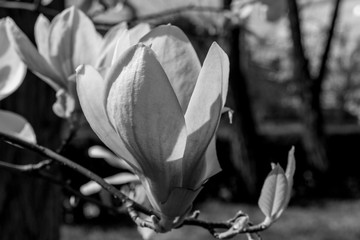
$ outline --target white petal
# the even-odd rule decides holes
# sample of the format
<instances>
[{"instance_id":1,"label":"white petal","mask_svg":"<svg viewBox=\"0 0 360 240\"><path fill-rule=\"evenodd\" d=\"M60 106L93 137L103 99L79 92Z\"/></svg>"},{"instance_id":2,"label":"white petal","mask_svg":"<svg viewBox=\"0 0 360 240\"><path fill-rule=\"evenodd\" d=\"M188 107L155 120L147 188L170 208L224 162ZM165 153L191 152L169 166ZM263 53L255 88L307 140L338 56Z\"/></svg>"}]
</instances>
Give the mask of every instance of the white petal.
<instances>
[{"instance_id":1,"label":"white petal","mask_svg":"<svg viewBox=\"0 0 360 240\"><path fill-rule=\"evenodd\" d=\"M27 67L40 77L52 87L56 90L58 90L61 88L67 88L61 79L61 78L58 74L42 55L39 54L39 53L31 42L27 37L18 27L11 18L7 18L6 21L7 32L9 37L10 42L11 42L24 63L28 66Z\"/></svg>"},{"instance_id":2,"label":"white petal","mask_svg":"<svg viewBox=\"0 0 360 240\"><path fill-rule=\"evenodd\" d=\"M170 186L180 184L182 176L181 161L186 143L186 135L185 123L181 108L163 69L151 49L142 44L139 44L126 51L114 66L112 73L110 73L107 82L108 91L107 110L109 118L133 155L137 158L144 172L146 177L151 178L153 185L152 187L157 189L155 194L158 200L163 201L167 199L169 192Z\"/></svg>"},{"instance_id":3,"label":"white petal","mask_svg":"<svg viewBox=\"0 0 360 240\"><path fill-rule=\"evenodd\" d=\"M35 39L39 53L49 62L49 36L50 22L44 15L40 14L37 19L35 24L34 31Z\"/></svg>"},{"instance_id":4,"label":"white petal","mask_svg":"<svg viewBox=\"0 0 360 240\"><path fill-rule=\"evenodd\" d=\"M61 69L61 74L64 80L65 79L74 73L76 68L77 67L82 64L89 64L94 65L100 53L101 41L102 41L101 36L97 32L91 20L82 12L74 7L70 7L54 18L51 24L49 34L49 50L51 62L57 69Z\"/></svg>"},{"instance_id":5,"label":"white petal","mask_svg":"<svg viewBox=\"0 0 360 240\"><path fill-rule=\"evenodd\" d=\"M221 169L221 168L218 160L216 148L216 137L214 136L210 142L210 143L205 153L206 168L205 173L203 178L206 179L207 179L213 176L222 170Z\"/></svg>"},{"instance_id":6,"label":"white petal","mask_svg":"<svg viewBox=\"0 0 360 240\"><path fill-rule=\"evenodd\" d=\"M107 67L111 66L111 65L115 50L118 39L124 31L127 31L127 24L125 23L121 23L111 28L105 35L103 39L103 41L99 58L96 63L95 65L97 69L100 68Z\"/></svg>"},{"instance_id":7,"label":"white petal","mask_svg":"<svg viewBox=\"0 0 360 240\"><path fill-rule=\"evenodd\" d=\"M130 29L129 32L129 36L131 45L134 45L138 43L142 37L149 33L151 29L149 24L147 23L140 23Z\"/></svg>"},{"instance_id":8,"label":"white petal","mask_svg":"<svg viewBox=\"0 0 360 240\"><path fill-rule=\"evenodd\" d=\"M65 118L70 118L75 109L76 105L76 103L73 96L63 89L60 89L60 90L56 92L56 101L53 105L52 107L53 111L58 117Z\"/></svg>"},{"instance_id":9,"label":"white petal","mask_svg":"<svg viewBox=\"0 0 360 240\"><path fill-rule=\"evenodd\" d=\"M7 111L1 110L0 111L0 132L8 134L12 136L14 136L31 143L36 143L36 136L34 131L31 125L21 116L15 113Z\"/></svg>"},{"instance_id":10,"label":"white petal","mask_svg":"<svg viewBox=\"0 0 360 240\"><path fill-rule=\"evenodd\" d=\"M113 58L112 60L112 64L114 64L127 49L132 46L138 43L141 38L142 37L150 31L150 25L145 23L141 23L128 30L126 30L122 32L118 36L118 37Z\"/></svg>"},{"instance_id":11,"label":"white petal","mask_svg":"<svg viewBox=\"0 0 360 240\"><path fill-rule=\"evenodd\" d=\"M185 114L186 125L188 132L188 139L184 159L184 164L186 169L192 169L194 175L198 175L203 176L204 168L205 163L201 160L204 153L214 135L220 120L224 96L228 90L224 91L224 82L228 81L229 63L226 55L220 47L215 42L211 47L207 55L202 68L187 110ZM190 181L187 177L184 181Z\"/></svg>"},{"instance_id":12,"label":"white petal","mask_svg":"<svg viewBox=\"0 0 360 240\"><path fill-rule=\"evenodd\" d=\"M123 172L125 173L121 173L105 178L104 180L108 183L114 185L121 185L126 184L132 182L139 182L139 178L135 175L130 173ZM80 192L86 196L94 194L100 191L102 187L97 183L93 181L90 181L80 187Z\"/></svg>"},{"instance_id":13,"label":"white petal","mask_svg":"<svg viewBox=\"0 0 360 240\"><path fill-rule=\"evenodd\" d=\"M82 66L77 69L76 77L77 79L77 91L81 107L85 116L93 130L104 143L116 154L127 161L134 169L134 170L141 171L137 162L124 145L121 139L110 124L105 111L103 99L104 99L104 81L98 72L92 66Z\"/></svg>"},{"instance_id":14,"label":"white petal","mask_svg":"<svg viewBox=\"0 0 360 240\"><path fill-rule=\"evenodd\" d=\"M6 97L15 91L21 84L26 74L26 67L19 57L10 43L7 33L6 29L5 20L0 20L0 100Z\"/></svg>"},{"instance_id":15,"label":"white petal","mask_svg":"<svg viewBox=\"0 0 360 240\"><path fill-rule=\"evenodd\" d=\"M163 67L171 83L184 113L186 112L193 90L201 68L200 62L194 49L186 35L177 27L170 25L163 25L154 29L140 40L142 42L146 45L151 45L151 47L156 54L159 61Z\"/></svg>"},{"instance_id":16,"label":"white petal","mask_svg":"<svg viewBox=\"0 0 360 240\"><path fill-rule=\"evenodd\" d=\"M136 150L137 154L141 154L143 159L151 159L153 163L171 161L182 158L186 140L185 122L178 102L169 82L162 68L151 49L142 44L139 44L128 51L124 58L119 61L115 67L120 73L117 79L109 80L106 85L110 87L107 102L107 110L110 120L117 129L120 135L129 146Z\"/></svg>"},{"instance_id":17,"label":"white petal","mask_svg":"<svg viewBox=\"0 0 360 240\"><path fill-rule=\"evenodd\" d=\"M131 170L129 171L133 171L130 165L126 163L126 161L118 157L111 152L107 149L101 146L93 146L89 148L88 153L91 158L102 158L110 165L117 168Z\"/></svg>"}]
</instances>

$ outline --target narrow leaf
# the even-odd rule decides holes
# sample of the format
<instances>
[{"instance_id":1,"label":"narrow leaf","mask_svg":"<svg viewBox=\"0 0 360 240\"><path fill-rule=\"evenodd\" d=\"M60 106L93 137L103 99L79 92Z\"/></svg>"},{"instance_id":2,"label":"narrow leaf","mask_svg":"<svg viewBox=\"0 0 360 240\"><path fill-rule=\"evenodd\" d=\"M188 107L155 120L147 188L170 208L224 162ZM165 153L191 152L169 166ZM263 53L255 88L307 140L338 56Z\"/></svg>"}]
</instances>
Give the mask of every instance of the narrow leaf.
<instances>
[{"instance_id":1,"label":"narrow leaf","mask_svg":"<svg viewBox=\"0 0 360 240\"><path fill-rule=\"evenodd\" d=\"M269 174L266 179L263 186L259 200L258 204L261 210L267 218L273 219L273 218L282 208L285 202L287 194L288 189L288 185L286 177L284 172L280 165L276 165Z\"/></svg>"}]
</instances>

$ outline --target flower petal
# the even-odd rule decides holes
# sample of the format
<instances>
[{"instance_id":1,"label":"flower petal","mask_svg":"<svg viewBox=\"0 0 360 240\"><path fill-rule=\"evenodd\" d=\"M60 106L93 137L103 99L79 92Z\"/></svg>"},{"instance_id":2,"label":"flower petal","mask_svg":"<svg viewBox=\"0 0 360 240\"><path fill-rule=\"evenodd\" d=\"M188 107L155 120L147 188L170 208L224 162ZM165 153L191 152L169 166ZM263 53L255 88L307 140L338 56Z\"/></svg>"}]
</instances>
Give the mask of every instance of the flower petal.
<instances>
[{"instance_id":1,"label":"flower petal","mask_svg":"<svg viewBox=\"0 0 360 240\"><path fill-rule=\"evenodd\" d=\"M123 31L118 37L113 58L112 63L115 63L124 52L130 47L138 43L141 38L142 37L150 31L150 25L146 23L141 23L128 30Z\"/></svg>"},{"instance_id":2,"label":"flower petal","mask_svg":"<svg viewBox=\"0 0 360 240\"><path fill-rule=\"evenodd\" d=\"M68 92L63 89L60 89L60 90L56 92L56 101L53 105L52 107L53 111L58 117L63 118L70 118L75 109L76 105L73 95L69 94Z\"/></svg>"},{"instance_id":3,"label":"flower petal","mask_svg":"<svg viewBox=\"0 0 360 240\"><path fill-rule=\"evenodd\" d=\"M161 203L160 209L161 208L162 209L162 213L168 217L174 217L181 216L190 210L191 207L193 202L202 189L202 187L198 188L200 189L192 190L184 188L174 188L171 193L168 200L165 202Z\"/></svg>"},{"instance_id":4,"label":"flower petal","mask_svg":"<svg viewBox=\"0 0 360 240\"><path fill-rule=\"evenodd\" d=\"M215 133L220 119L222 109L224 104L224 100L227 92L227 85L229 69L229 63L226 55L220 47L215 43L213 43L207 55L200 73L185 115L185 119L188 132L188 138L184 158L184 168L188 169L192 169L192 173L183 179L188 183L184 186L193 187L187 184L193 184L201 176L205 176L204 171L206 168L206 163L201 160L203 155ZM183 171L187 173L188 171Z\"/></svg>"},{"instance_id":5,"label":"flower petal","mask_svg":"<svg viewBox=\"0 0 360 240\"><path fill-rule=\"evenodd\" d=\"M118 24L110 29L105 35L103 39L100 56L95 65L97 69L98 68L107 67L111 66L112 61L114 54L117 42L118 37L124 32L127 31L127 24L123 22L123 23Z\"/></svg>"},{"instance_id":6,"label":"flower petal","mask_svg":"<svg viewBox=\"0 0 360 240\"><path fill-rule=\"evenodd\" d=\"M36 143L36 136L34 131L31 125L21 116L15 113L7 111L1 110L0 111L0 132L8 134L12 136L14 136L31 143Z\"/></svg>"},{"instance_id":7,"label":"flower petal","mask_svg":"<svg viewBox=\"0 0 360 240\"><path fill-rule=\"evenodd\" d=\"M143 37L140 41L147 45L151 46L151 47L156 54L160 63L163 67L174 90L184 113L186 112L193 90L201 68L200 62L194 49L186 35L177 27L170 25L164 25L153 29L150 33Z\"/></svg>"},{"instance_id":8,"label":"flower petal","mask_svg":"<svg viewBox=\"0 0 360 240\"><path fill-rule=\"evenodd\" d=\"M83 66L83 65L77 69L76 74L77 91L81 107L85 116L93 130L98 136L115 154L124 159L133 167L135 171L142 171L137 162L124 145L121 139L110 124L106 114L103 102L104 96L104 81L98 72L92 66Z\"/></svg>"},{"instance_id":9,"label":"flower petal","mask_svg":"<svg viewBox=\"0 0 360 240\"><path fill-rule=\"evenodd\" d=\"M75 72L76 67L82 64L89 64L94 65L100 52L99 53L102 40L100 34L96 32L96 30L90 19L82 12L74 7L70 7L62 12L54 18L51 24L49 32L49 50L51 62L56 68L61 69L61 74L64 80Z\"/></svg>"},{"instance_id":10,"label":"flower petal","mask_svg":"<svg viewBox=\"0 0 360 240\"><path fill-rule=\"evenodd\" d=\"M27 37L18 27L11 18L7 18L6 21L7 32L9 37L10 42L13 44L15 49L24 63L26 64L28 68L50 85L53 89L58 90L66 87L62 82L61 78L53 68L46 60L43 56L39 54L39 53L31 42Z\"/></svg>"},{"instance_id":11,"label":"flower petal","mask_svg":"<svg viewBox=\"0 0 360 240\"><path fill-rule=\"evenodd\" d=\"M124 160L118 157L111 152L107 149L101 146L93 146L89 148L88 153L91 158L101 158L103 159L110 165L117 168L124 169L128 170L133 171L130 165Z\"/></svg>"},{"instance_id":12,"label":"flower petal","mask_svg":"<svg viewBox=\"0 0 360 240\"><path fill-rule=\"evenodd\" d=\"M35 39L39 53L48 61L46 62L50 62L49 57L49 37L50 21L42 14L40 14L37 19L34 28L34 33Z\"/></svg>"},{"instance_id":13,"label":"flower petal","mask_svg":"<svg viewBox=\"0 0 360 240\"><path fill-rule=\"evenodd\" d=\"M150 32L151 28L149 24L147 23L140 23L130 29L129 32L130 43L133 45L138 43L142 37L146 35L146 34Z\"/></svg>"},{"instance_id":14,"label":"flower petal","mask_svg":"<svg viewBox=\"0 0 360 240\"><path fill-rule=\"evenodd\" d=\"M6 30L6 25L5 20L0 20L0 100L6 97L15 91L21 84L26 74L26 67L19 57L10 43Z\"/></svg>"},{"instance_id":15,"label":"flower petal","mask_svg":"<svg viewBox=\"0 0 360 240\"><path fill-rule=\"evenodd\" d=\"M181 109L174 92L167 78L165 73L152 50L148 47L142 44L138 44L125 52L116 64L107 81L108 92L107 107L107 112L110 120L115 127L131 153L137 158L145 173L144 175L149 178L151 182L159 191L156 193L158 201L166 201L168 194L169 186L180 184L182 176L181 169L181 163L186 143L186 136L185 121Z\"/></svg>"},{"instance_id":16,"label":"flower petal","mask_svg":"<svg viewBox=\"0 0 360 240\"><path fill-rule=\"evenodd\" d=\"M216 174L221 171L221 168L217 157L216 144L216 137L214 134L214 136L210 142L208 147L205 153L205 157L206 167L205 173L203 179L208 179Z\"/></svg>"},{"instance_id":17,"label":"flower petal","mask_svg":"<svg viewBox=\"0 0 360 240\"><path fill-rule=\"evenodd\" d=\"M121 185L126 184L132 182L139 182L139 178L135 175L131 173L124 172L108 177L104 178L104 180L108 183L112 185ZM80 187L80 192L86 196L88 196L96 193L100 191L102 187L97 183L94 181L90 181Z\"/></svg>"}]
</instances>

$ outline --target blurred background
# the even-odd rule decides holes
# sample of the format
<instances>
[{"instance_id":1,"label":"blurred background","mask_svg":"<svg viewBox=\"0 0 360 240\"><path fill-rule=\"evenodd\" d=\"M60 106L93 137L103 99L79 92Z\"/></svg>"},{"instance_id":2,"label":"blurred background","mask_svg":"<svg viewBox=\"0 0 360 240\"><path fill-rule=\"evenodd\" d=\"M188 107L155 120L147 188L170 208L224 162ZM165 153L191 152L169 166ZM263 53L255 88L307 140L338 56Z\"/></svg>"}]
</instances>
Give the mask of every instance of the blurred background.
<instances>
[{"instance_id":1,"label":"blurred background","mask_svg":"<svg viewBox=\"0 0 360 240\"><path fill-rule=\"evenodd\" d=\"M126 1L116 0L50 0L46 1L0 1L0 17L11 16L34 43L34 24L39 13L43 13L50 19L65 8L74 5L86 13L94 22L98 31L104 34L117 23L126 21L130 27L142 22L147 22L154 26L170 23L180 27L190 39L202 62L212 42L216 41L228 54L230 61L229 93L226 105L234 111L231 123L227 115L223 116L217 135L217 151L223 171L210 179L197 199L193 207L202 210L201 216L212 221L229 219L241 208L256 224L264 218L256 205L264 179L271 168L270 163L279 162L285 169L288 151L294 145L297 163L292 198L288 209L277 223L261 235L266 239L357 239L360 235L357 224L360 220L360 181L357 146L360 141L360 13L360 0L155 0L151 1L131 0ZM107 209L76 197L70 191L33 177L0 169L0 239L142 239L127 214L116 215ZM60 137L70 132L67 126L52 113L51 106L55 98L52 90L29 71L27 79L17 92L0 103L0 108L9 109L22 115L34 126L40 144L54 149L59 145ZM118 172L100 159L89 158L88 147L101 144L89 127L84 125L78 132L63 154L105 177ZM24 164L38 162L41 158L31 153L0 143L2 161ZM194 227L186 227L167 234L152 236L155 239L212 239L206 230ZM66 179L73 188L77 189L88 180L71 171L60 166L53 166L50 170L52 174ZM101 192L92 196L100 201L105 201L106 196Z\"/></svg>"}]
</instances>

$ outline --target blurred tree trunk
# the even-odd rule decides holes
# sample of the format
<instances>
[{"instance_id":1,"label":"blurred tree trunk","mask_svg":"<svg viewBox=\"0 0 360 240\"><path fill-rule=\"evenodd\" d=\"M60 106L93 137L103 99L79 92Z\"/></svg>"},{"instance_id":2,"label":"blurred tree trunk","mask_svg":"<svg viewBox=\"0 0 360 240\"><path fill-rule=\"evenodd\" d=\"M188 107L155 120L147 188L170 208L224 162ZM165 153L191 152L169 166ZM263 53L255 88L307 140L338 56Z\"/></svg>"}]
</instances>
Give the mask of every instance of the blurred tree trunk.
<instances>
[{"instance_id":1,"label":"blurred tree trunk","mask_svg":"<svg viewBox=\"0 0 360 240\"><path fill-rule=\"evenodd\" d=\"M234 172L235 180L233 185L235 185L236 196L244 200L245 195L249 200L257 197L258 178L257 180L256 155L257 133L253 116L246 78L241 61L241 57L243 53L243 34L239 25L229 25L227 30L228 48L228 52L230 63L229 92L227 106L234 110L233 123L229 126L230 130L223 134L219 130L217 138L229 141L229 159L231 162L229 172ZM224 9L230 9L231 0L224 0Z\"/></svg>"},{"instance_id":2,"label":"blurred tree trunk","mask_svg":"<svg viewBox=\"0 0 360 240\"><path fill-rule=\"evenodd\" d=\"M320 70L319 68L318 76L314 77L311 75L308 64L308 60L306 56L302 40L301 23L300 24L299 9L296 0L288 0L289 10L289 17L293 47L293 51L295 64L295 74L301 90L302 108L302 114L304 127L303 136L303 145L309 160L318 170L325 171L328 167L328 161L326 151L326 142L324 130L324 121L322 113L321 104L322 84L326 74L327 66L327 62L329 55L340 4L341 0L336 0L331 22L321 61Z\"/></svg>"},{"instance_id":3,"label":"blurred tree trunk","mask_svg":"<svg viewBox=\"0 0 360 240\"><path fill-rule=\"evenodd\" d=\"M256 168L256 145L257 133L253 116L246 78L241 63L241 55L243 54L241 46L243 46L242 41L242 34L240 26L233 26L230 30L229 36L230 44L229 54L230 66L229 87L230 91L230 95L233 99L234 103L232 107L234 111L233 126L235 130L234 134L236 135L238 146L233 146L233 151L238 151L232 156L237 158L231 159L236 170L239 174L244 182L250 197L254 197L257 193L257 184L258 182ZM243 190L239 189L239 193L243 193Z\"/></svg>"},{"instance_id":4,"label":"blurred tree trunk","mask_svg":"<svg viewBox=\"0 0 360 240\"><path fill-rule=\"evenodd\" d=\"M59 188L43 180L37 179L27 175L8 171L0 168L0 235L2 240L55 240L60 238L59 232L61 220L61 192ZM25 117L32 125L37 135L37 141L41 144L54 149L59 145L61 122L52 112L52 104L55 100L55 94L53 90L42 81L29 72L22 85L14 94L3 100L0 104L1 109L6 109L17 113ZM2 161L20 164L36 163L44 159L35 154L0 142L0 155ZM35 13L17 10L8 10L0 9L0 13L1 17L10 16L29 37L33 40L34 25L37 15ZM55 167L54 174L58 173Z\"/></svg>"}]
</instances>

